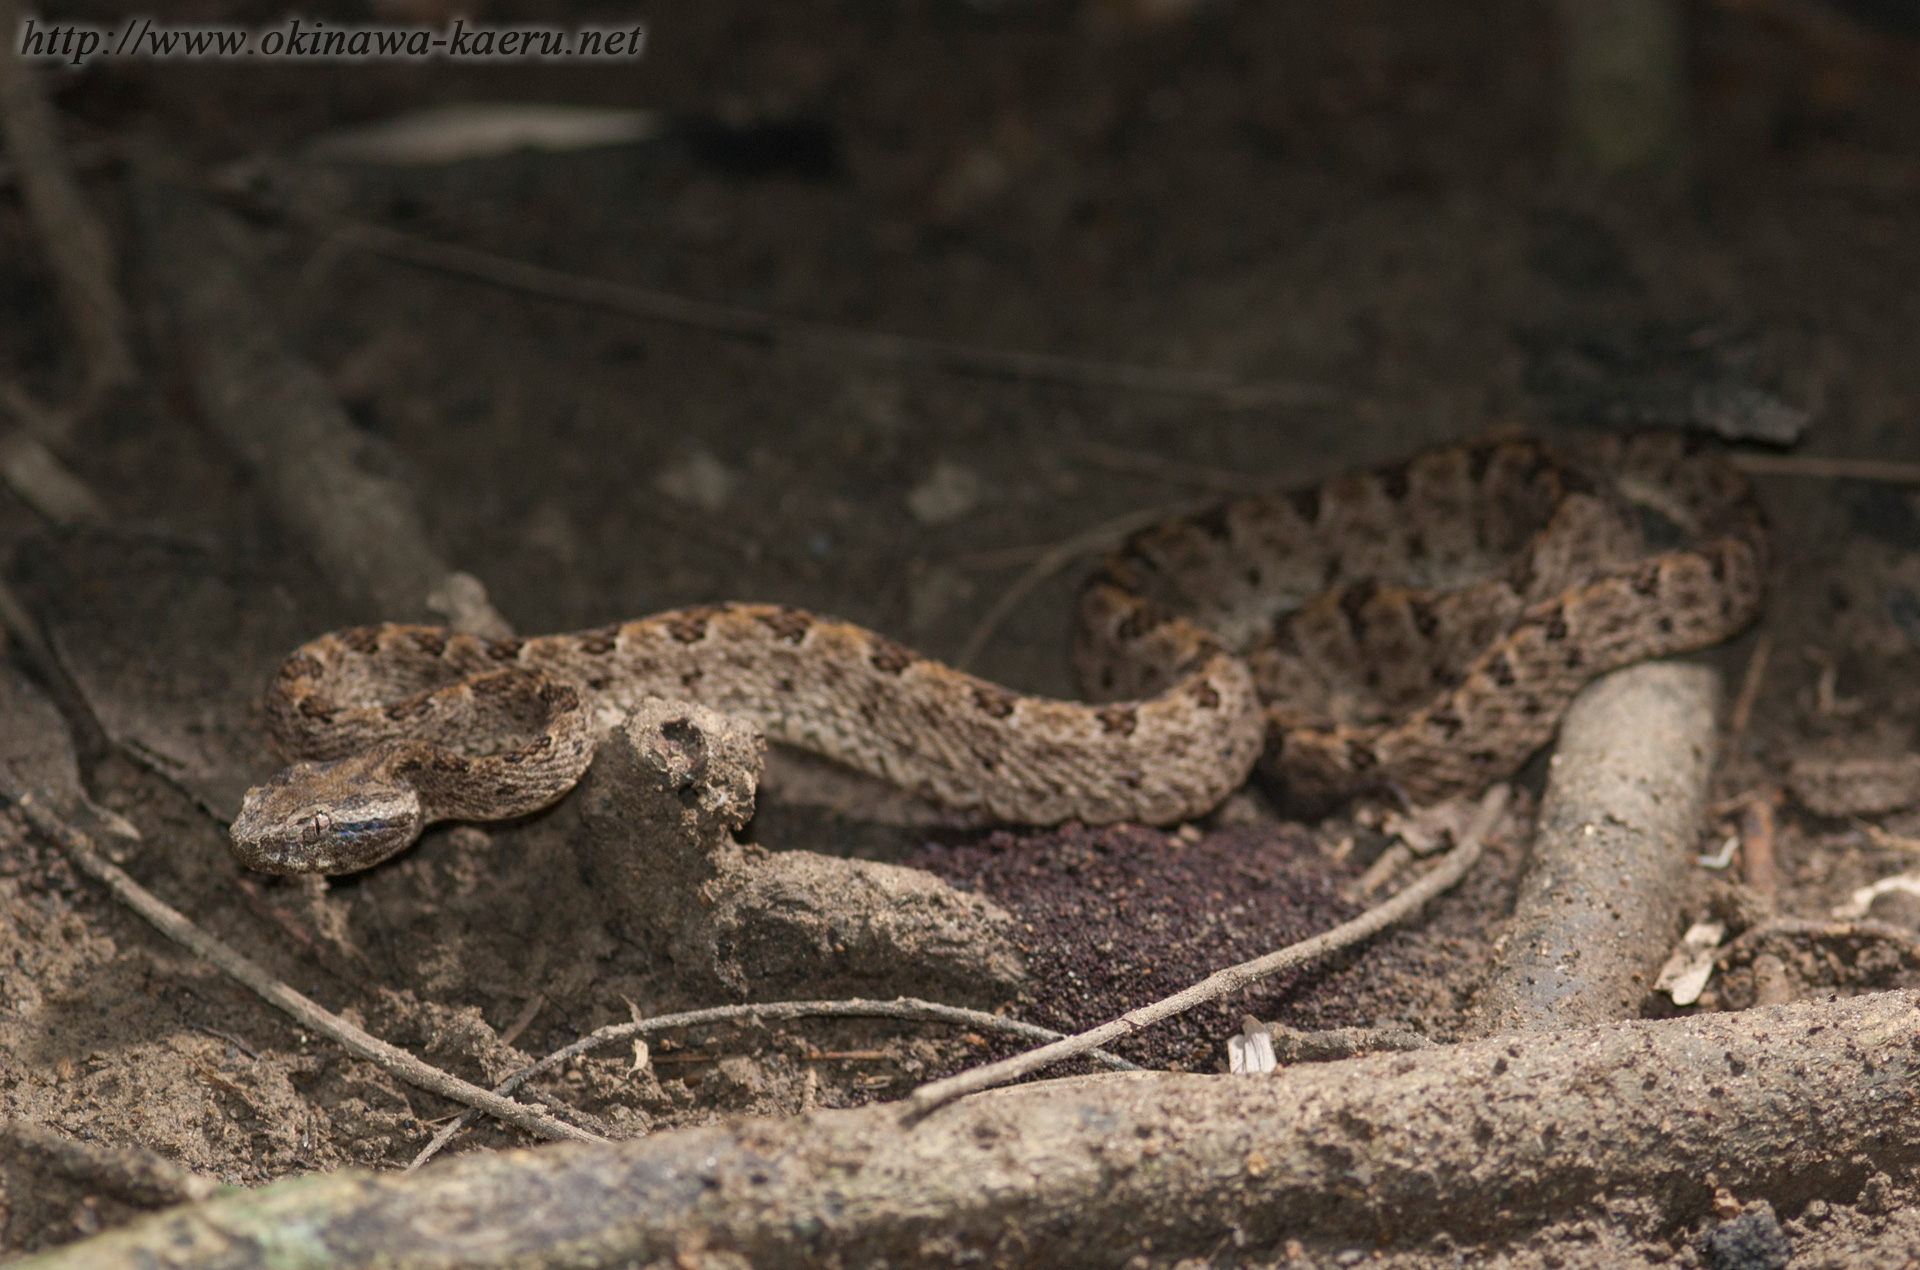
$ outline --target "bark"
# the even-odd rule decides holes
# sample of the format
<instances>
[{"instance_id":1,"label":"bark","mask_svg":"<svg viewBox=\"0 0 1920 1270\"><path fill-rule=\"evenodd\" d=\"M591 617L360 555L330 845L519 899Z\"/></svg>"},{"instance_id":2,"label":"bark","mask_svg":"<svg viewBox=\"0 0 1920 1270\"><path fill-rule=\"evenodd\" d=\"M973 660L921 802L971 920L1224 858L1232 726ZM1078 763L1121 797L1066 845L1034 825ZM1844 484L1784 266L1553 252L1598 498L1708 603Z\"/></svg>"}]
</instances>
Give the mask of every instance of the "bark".
<instances>
[{"instance_id":1,"label":"bark","mask_svg":"<svg viewBox=\"0 0 1920 1270\"><path fill-rule=\"evenodd\" d=\"M909 996L989 1006L1003 1004L1026 982L1025 967L1006 935L1012 919L1003 909L920 870L805 851L773 852L736 842L731 835L751 818L762 764L763 737L750 723L689 703L648 699L602 744L579 794L584 827L582 857L613 927L670 963L690 994L772 1002L799 996Z\"/></svg>"},{"instance_id":2,"label":"bark","mask_svg":"<svg viewBox=\"0 0 1920 1270\"><path fill-rule=\"evenodd\" d=\"M1678 900L1696 849L1715 758L1719 676L1706 667L1677 663L1644 663L1605 675L1577 696L1561 727L1529 865L1496 964L1495 976L1476 1009L1477 1031L1536 1031L1593 1024L1637 1015L1678 932Z\"/></svg>"},{"instance_id":3,"label":"bark","mask_svg":"<svg viewBox=\"0 0 1920 1270\"><path fill-rule=\"evenodd\" d=\"M1847 1199L1879 1170L1898 1177L1920 1154L1920 994L1895 992L1846 1000L1577 1030L1288 1069L1272 1077L1149 1074L1084 1077L978 1095L906 1125L896 1104L668 1133L626 1143L473 1155L403 1177L352 1172L303 1178L169 1212L25 1264L42 1270L144 1266L419 1267L698 1265L952 1265L959 1259L1034 1266L1117 1266L1133 1253L1206 1255L1226 1242L1260 1252L1285 1240L1404 1243L1441 1231L1480 1241L1599 1211L1609 1196L1634 1196L1640 1235L1666 1232L1710 1210L1715 1186L1792 1211L1810 1198Z\"/></svg>"}]
</instances>

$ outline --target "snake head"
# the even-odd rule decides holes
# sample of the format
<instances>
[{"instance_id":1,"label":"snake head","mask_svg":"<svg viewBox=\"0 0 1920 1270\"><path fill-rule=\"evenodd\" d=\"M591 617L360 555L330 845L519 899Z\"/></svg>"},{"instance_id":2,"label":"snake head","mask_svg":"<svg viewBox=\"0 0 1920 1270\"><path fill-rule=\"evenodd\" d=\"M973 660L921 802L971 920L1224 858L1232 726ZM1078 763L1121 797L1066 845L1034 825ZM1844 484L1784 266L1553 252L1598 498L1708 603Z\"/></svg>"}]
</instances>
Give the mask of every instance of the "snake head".
<instances>
[{"instance_id":1,"label":"snake head","mask_svg":"<svg viewBox=\"0 0 1920 1270\"><path fill-rule=\"evenodd\" d=\"M249 789L229 831L235 854L247 868L274 874L316 873L343 874L368 868L403 850L418 838L425 821L419 793L409 785L381 778L365 755L336 761L297 763L273 777L266 785Z\"/></svg>"}]
</instances>

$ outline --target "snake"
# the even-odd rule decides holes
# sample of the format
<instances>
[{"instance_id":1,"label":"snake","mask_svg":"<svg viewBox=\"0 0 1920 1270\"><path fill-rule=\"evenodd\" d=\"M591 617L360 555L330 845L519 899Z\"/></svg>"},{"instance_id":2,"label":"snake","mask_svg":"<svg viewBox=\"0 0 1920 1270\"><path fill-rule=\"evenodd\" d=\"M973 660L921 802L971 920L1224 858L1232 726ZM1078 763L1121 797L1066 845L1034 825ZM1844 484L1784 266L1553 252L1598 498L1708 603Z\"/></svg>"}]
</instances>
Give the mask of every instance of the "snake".
<instances>
[{"instance_id":1,"label":"snake","mask_svg":"<svg viewBox=\"0 0 1920 1270\"><path fill-rule=\"evenodd\" d=\"M1766 562L1765 522L1751 487L1723 456L1682 435L1595 436L1569 448L1522 436L1447 446L1287 492L1232 497L1133 534L1096 566L1078 598L1069 655L1086 700L1060 700L1016 692L923 656L875 631L789 606L733 602L690 606L587 631L506 640L395 622L332 631L293 651L269 682L265 719L288 768L246 794L229 833L240 861L257 871L343 873L369 868L404 849L433 821L514 819L553 805L582 778L601 740L646 698L688 700L752 720L768 739L812 751L944 805L1019 824L1180 823L1208 813L1260 769L1288 801L1323 807L1370 788L1422 803L1470 793L1510 774L1551 738L1571 698L1594 677L1632 662L1705 647L1734 635L1759 613Z\"/></svg>"}]
</instances>

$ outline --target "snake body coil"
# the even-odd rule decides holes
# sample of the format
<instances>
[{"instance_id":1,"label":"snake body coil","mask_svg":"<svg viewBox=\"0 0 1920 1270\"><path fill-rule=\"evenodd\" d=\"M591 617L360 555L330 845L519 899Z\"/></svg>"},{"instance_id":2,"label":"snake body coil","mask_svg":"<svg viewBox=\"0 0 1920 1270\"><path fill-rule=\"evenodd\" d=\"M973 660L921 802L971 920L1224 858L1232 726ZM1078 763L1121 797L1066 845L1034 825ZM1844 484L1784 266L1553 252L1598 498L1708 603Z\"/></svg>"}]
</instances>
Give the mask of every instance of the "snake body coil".
<instances>
[{"instance_id":1,"label":"snake body coil","mask_svg":"<svg viewBox=\"0 0 1920 1270\"><path fill-rule=\"evenodd\" d=\"M434 819L499 819L533 812L563 795L582 775L600 738L645 697L684 698L754 719L770 738L818 752L939 802L1019 822L1172 822L1205 813L1242 782L1258 759L1299 798L1325 800L1384 783L1419 801L1470 791L1509 773L1550 737L1569 700L1589 679L1625 663L1716 643L1758 612L1765 545L1761 518L1747 483L1723 462L1667 435L1597 440L1573 462L1530 440L1446 447L1376 472L1343 476L1294 494L1243 498L1139 533L1104 562L1082 595L1072 653L1090 704L1023 696L924 658L871 631L792 608L734 603L682 609L594 631L496 641L419 626L366 626L325 635L290 655L271 687L267 709L276 744L296 765L248 794L231 834L243 862L268 872L344 872L367 867L405 847Z\"/></svg>"}]
</instances>

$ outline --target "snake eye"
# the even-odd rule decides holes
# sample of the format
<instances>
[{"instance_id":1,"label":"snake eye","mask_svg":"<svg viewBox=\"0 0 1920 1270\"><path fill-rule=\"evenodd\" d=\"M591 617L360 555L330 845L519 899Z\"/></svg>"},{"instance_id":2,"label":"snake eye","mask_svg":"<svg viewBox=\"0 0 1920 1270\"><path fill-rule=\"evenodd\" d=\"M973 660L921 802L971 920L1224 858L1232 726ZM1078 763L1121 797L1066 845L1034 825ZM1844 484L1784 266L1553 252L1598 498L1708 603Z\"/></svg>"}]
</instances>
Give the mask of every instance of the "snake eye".
<instances>
[{"instance_id":1,"label":"snake eye","mask_svg":"<svg viewBox=\"0 0 1920 1270\"><path fill-rule=\"evenodd\" d=\"M324 811L315 811L303 828L303 839L308 842L316 842L329 833L331 828L331 817Z\"/></svg>"}]
</instances>

